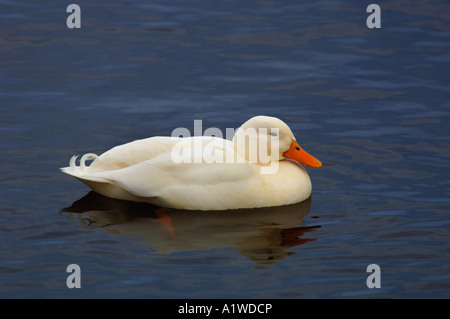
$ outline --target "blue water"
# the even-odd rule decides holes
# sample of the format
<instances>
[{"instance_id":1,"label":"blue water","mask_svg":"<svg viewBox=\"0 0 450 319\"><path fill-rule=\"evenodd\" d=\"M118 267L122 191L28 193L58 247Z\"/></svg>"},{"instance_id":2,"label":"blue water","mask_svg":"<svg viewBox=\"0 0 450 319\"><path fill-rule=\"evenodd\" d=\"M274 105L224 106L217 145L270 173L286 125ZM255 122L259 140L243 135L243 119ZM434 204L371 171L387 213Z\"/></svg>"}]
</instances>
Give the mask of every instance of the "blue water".
<instances>
[{"instance_id":1,"label":"blue water","mask_svg":"<svg viewBox=\"0 0 450 319\"><path fill-rule=\"evenodd\" d=\"M446 1L381 1L381 29L368 29L366 23L368 3L357 1L121 1L76 1L81 8L81 29L67 29L67 3L56 1L1 1L0 6L0 297L5 298L450 298L450 129L450 69L450 23ZM125 142L156 135L169 135L176 126L192 130L195 118L203 120L203 127L236 128L250 117L260 114L278 116L290 126L302 146L325 164L322 169L307 169L314 185L311 200L292 206L223 213L167 212L172 221L173 230L159 218L157 207L112 200L89 192L87 187L59 171L74 154L99 153ZM67 265L75 263L81 267L81 289L67 289ZM381 288L367 288L367 265L378 264L381 270Z\"/></svg>"}]
</instances>

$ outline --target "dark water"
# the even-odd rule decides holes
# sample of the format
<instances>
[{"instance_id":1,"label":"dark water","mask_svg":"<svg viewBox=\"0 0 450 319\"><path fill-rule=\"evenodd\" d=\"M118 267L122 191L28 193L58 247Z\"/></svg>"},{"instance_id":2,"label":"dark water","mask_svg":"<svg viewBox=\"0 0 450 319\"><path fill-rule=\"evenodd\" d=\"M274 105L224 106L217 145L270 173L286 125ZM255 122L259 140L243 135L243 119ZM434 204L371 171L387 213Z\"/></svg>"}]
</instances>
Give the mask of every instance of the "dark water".
<instances>
[{"instance_id":1,"label":"dark water","mask_svg":"<svg viewBox=\"0 0 450 319\"><path fill-rule=\"evenodd\" d=\"M381 8L381 29L366 28L366 6L372 2L334 1L275 1L80 1L82 28L70 30L66 26L68 1L0 1L0 168L0 297L5 298L233 298L359 298L376 297L399 298L450 298L450 181L450 104L449 100L450 26L450 5L444 1L377 1ZM86 186L59 172L72 155L90 152L100 153L121 143L156 135L169 135L176 126L192 129L194 119L202 119L204 127L235 128L249 118L261 114L276 116L287 122L304 148L325 163L323 169L308 169L314 186L311 201L291 206L229 213L167 212L163 219L157 207L114 201L89 192ZM66 267L73 262L81 267L81 289L66 288ZM367 289L367 265L374 263L381 267L381 288ZM172 228L164 221L172 219Z\"/></svg>"}]
</instances>

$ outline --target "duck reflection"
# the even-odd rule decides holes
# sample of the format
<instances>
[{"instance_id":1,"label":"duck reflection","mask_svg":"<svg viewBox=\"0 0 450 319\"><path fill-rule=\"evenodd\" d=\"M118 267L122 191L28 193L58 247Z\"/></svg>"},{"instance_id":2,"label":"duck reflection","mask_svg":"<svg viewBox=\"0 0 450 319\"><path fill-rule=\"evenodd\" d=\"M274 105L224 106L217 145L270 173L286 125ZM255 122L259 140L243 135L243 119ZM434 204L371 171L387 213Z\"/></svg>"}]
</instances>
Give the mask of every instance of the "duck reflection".
<instances>
[{"instance_id":1,"label":"duck reflection","mask_svg":"<svg viewBox=\"0 0 450 319\"><path fill-rule=\"evenodd\" d=\"M207 250L232 247L254 262L256 268L267 267L292 254L287 248L303 244L316 239L304 238L305 233L313 231L320 226L302 226L304 217L309 213L311 204L310 199L300 203L288 206L222 211L194 211L167 209L144 203L138 203L111 199L90 191L87 195L61 211L69 213L71 220L77 215L82 227L100 227L112 235L121 235L136 236L144 239L143 244L150 245L159 254L168 254L182 251Z\"/></svg>"}]
</instances>

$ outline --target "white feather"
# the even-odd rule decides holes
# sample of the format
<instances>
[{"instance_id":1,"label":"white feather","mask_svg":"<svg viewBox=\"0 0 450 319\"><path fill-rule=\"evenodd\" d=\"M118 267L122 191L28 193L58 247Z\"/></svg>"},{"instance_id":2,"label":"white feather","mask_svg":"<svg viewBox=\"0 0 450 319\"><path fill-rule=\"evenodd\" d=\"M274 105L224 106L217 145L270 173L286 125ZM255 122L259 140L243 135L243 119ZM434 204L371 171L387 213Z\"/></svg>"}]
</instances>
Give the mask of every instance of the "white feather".
<instances>
[{"instance_id":1,"label":"white feather","mask_svg":"<svg viewBox=\"0 0 450 319\"><path fill-rule=\"evenodd\" d=\"M246 160L247 156L236 149L233 141L212 137L173 138L169 137L153 137L117 146L99 156L89 153L81 157L80 166L76 165L77 155L71 158L69 167L61 168L63 172L75 177L97 192L109 197L128 200L147 202L166 207L196 210L216 210L286 205L302 201L311 195L311 182L305 169L297 163L289 160L277 160L278 170L275 174L261 174L261 166L257 163L251 163ZM295 139L287 125L277 119L265 117L254 119L255 125L272 125L280 130L280 141ZM224 160L220 163L193 163L195 157L209 154ZM183 152L174 159L175 150L181 146L190 152ZM89 166L85 165L87 160L94 160ZM249 120L246 125L253 124Z\"/></svg>"}]
</instances>

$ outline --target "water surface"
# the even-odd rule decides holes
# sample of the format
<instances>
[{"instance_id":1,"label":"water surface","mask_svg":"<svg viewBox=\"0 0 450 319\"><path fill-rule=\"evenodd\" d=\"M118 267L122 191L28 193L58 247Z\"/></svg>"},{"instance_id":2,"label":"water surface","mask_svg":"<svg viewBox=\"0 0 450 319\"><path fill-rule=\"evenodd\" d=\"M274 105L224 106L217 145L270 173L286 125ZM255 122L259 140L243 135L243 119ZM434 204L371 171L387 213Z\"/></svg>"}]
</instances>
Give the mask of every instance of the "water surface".
<instances>
[{"instance_id":1,"label":"water surface","mask_svg":"<svg viewBox=\"0 0 450 319\"><path fill-rule=\"evenodd\" d=\"M399 1L379 3L382 11L382 29L367 29L366 4L332 0L308 3L285 1L177 1L77 2L82 10L82 28L71 30L66 27L66 4L56 2L0 1L0 114L1 147L0 156L0 296L4 298L433 298L450 298L449 250L450 208L449 64L450 60L449 5L444 1ZM302 146L325 164L322 169L307 169L314 185L311 199L306 202L284 207L228 212L162 212L158 207L111 200L90 192L84 185L58 171L75 154L100 153L116 145L155 135L169 135L176 126L192 130L195 118L203 120L203 127L236 128L250 117L262 114L282 118L291 128ZM82 289L68 289L66 267L75 262L82 270ZM367 266L374 263L381 267L381 289L366 288Z\"/></svg>"}]
</instances>

